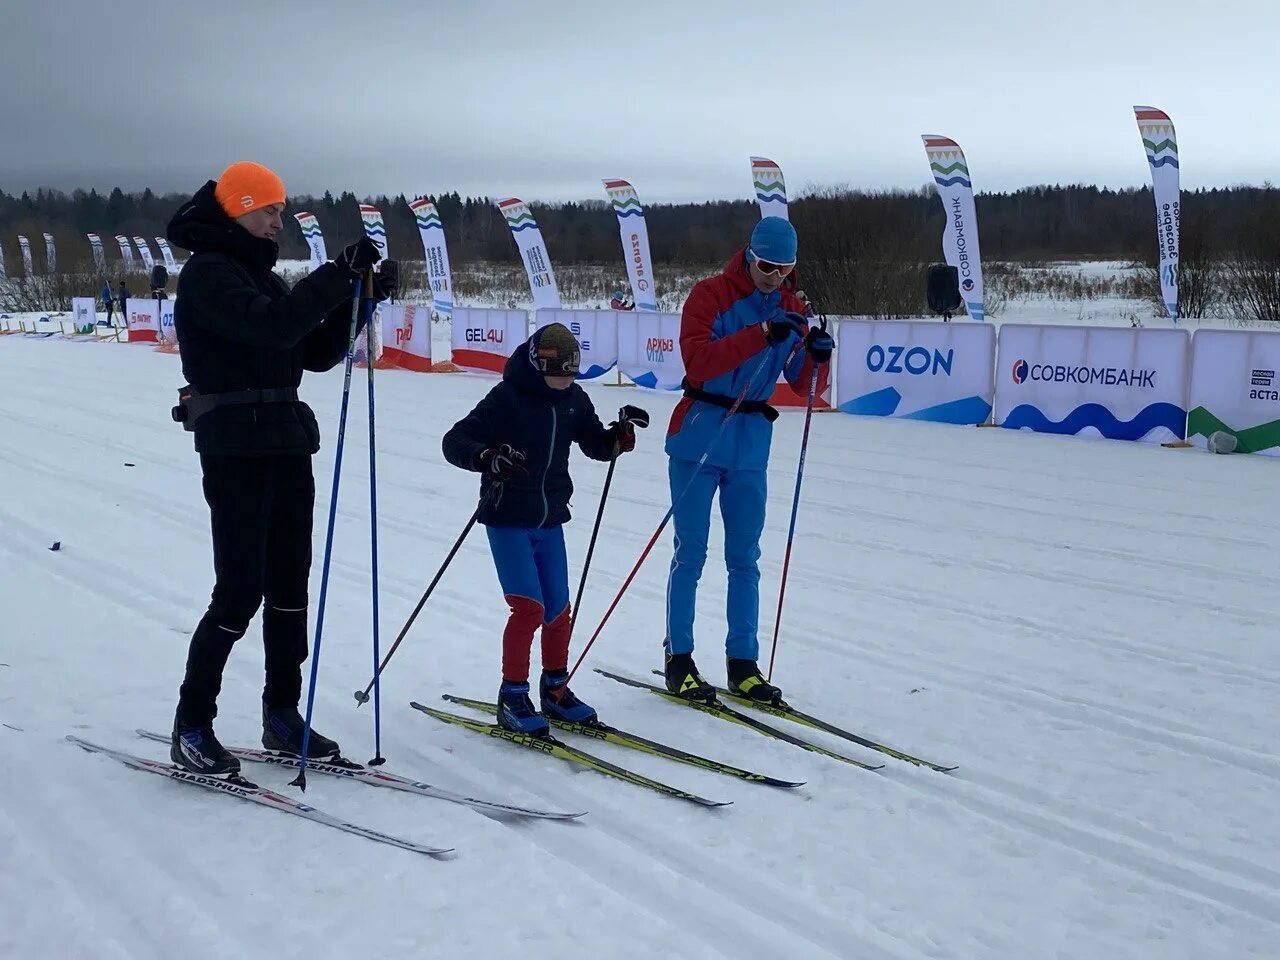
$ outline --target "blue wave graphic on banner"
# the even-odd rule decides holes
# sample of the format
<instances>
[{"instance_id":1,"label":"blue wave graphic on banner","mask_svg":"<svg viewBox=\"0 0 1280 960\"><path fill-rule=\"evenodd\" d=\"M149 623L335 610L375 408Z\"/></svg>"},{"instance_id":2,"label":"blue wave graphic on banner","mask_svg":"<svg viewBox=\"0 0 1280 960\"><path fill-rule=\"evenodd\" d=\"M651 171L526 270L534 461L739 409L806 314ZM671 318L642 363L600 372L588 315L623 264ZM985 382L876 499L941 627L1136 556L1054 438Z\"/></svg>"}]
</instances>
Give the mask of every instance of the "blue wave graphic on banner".
<instances>
[{"instance_id":1,"label":"blue wave graphic on banner","mask_svg":"<svg viewBox=\"0 0 1280 960\"><path fill-rule=\"evenodd\" d=\"M383 237L385 238L386 232L384 228L376 226L367 226L365 232L370 238Z\"/></svg>"},{"instance_id":2,"label":"blue wave graphic on banner","mask_svg":"<svg viewBox=\"0 0 1280 960\"><path fill-rule=\"evenodd\" d=\"M982 397L975 395L969 397L947 402L902 415L902 419L910 419L955 424L975 424L988 422L993 406Z\"/></svg>"},{"instance_id":3,"label":"blue wave graphic on banner","mask_svg":"<svg viewBox=\"0 0 1280 960\"><path fill-rule=\"evenodd\" d=\"M1153 168L1169 165L1181 169L1177 158L1172 156L1163 156L1158 158L1153 159L1149 157L1149 162Z\"/></svg>"},{"instance_id":4,"label":"blue wave graphic on banner","mask_svg":"<svg viewBox=\"0 0 1280 960\"><path fill-rule=\"evenodd\" d=\"M758 200L767 202L772 201L786 203L787 199L785 193L764 193L757 191L757 196Z\"/></svg>"},{"instance_id":5,"label":"blue wave graphic on banner","mask_svg":"<svg viewBox=\"0 0 1280 960\"><path fill-rule=\"evenodd\" d=\"M610 364L607 368L598 364L592 364L584 370L580 371L577 377L578 380L590 380L601 376L613 369L614 364Z\"/></svg>"},{"instance_id":6,"label":"blue wave graphic on banner","mask_svg":"<svg viewBox=\"0 0 1280 960\"><path fill-rule=\"evenodd\" d=\"M643 218L643 211L639 209L631 208L617 214L619 221L629 217Z\"/></svg>"},{"instance_id":7,"label":"blue wave graphic on banner","mask_svg":"<svg viewBox=\"0 0 1280 960\"><path fill-rule=\"evenodd\" d=\"M868 416L891 416L896 410L901 400L901 396L895 388L889 387L853 399L840 405L838 409L849 414Z\"/></svg>"},{"instance_id":8,"label":"blue wave graphic on banner","mask_svg":"<svg viewBox=\"0 0 1280 960\"><path fill-rule=\"evenodd\" d=\"M443 227L441 223L435 222L429 222L431 223L423 224L419 223L420 230L424 233L431 230L438 230L443 232Z\"/></svg>"},{"instance_id":9,"label":"blue wave graphic on banner","mask_svg":"<svg viewBox=\"0 0 1280 960\"><path fill-rule=\"evenodd\" d=\"M899 416L906 419L957 424L973 424L985 422L989 419L992 409L990 403L980 396L976 395L939 404ZM892 386L849 400L837 407L840 411L854 415L890 417L895 415L902 399L900 393Z\"/></svg>"},{"instance_id":10,"label":"blue wave graphic on banner","mask_svg":"<svg viewBox=\"0 0 1280 960\"><path fill-rule=\"evenodd\" d=\"M950 187L958 184L970 189L972 189L972 184L970 180L962 176L957 176L946 179L935 177L935 182L942 187Z\"/></svg>"},{"instance_id":11,"label":"blue wave graphic on banner","mask_svg":"<svg viewBox=\"0 0 1280 960\"><path fill-rule=\"evenodd\" d=\"M513 234L517 233L524 230L536 230L537 227L536 223L525 223L518 226L512 226L511 229Z\"/></svg>"},{"instance_id":12,"label":"blue wave graphic on banner","mask_svg":"<svg viewBox=\"0 0 1280 960\"><path fill-rule=\"evenodd\" d=\"M632 381L638 386L649 389L658 389L658 377L652 372L647 372L640 375L631 377Z\"/></svg>"},{"instance_id":13,"label":"blue wave graphic on banner","mask_svg":"<svg viewBox=\"0 0 1280 960\"><path fill-rule=\"evenodd\" d=\"M1088 427L1093 427L1109 439L1140 440L1157 427L1165 427L1180 439L1185 437L1187 411L1166 401L1147 405L1129 421L1121 421L1104 406L1092 403L1084 404L1074 409L1062 421L1053 421L1034 405L1022 404L1011 410L1001 426L1012 429L1029 428L1036 432L1073 435Z\"/></svg>"}]
</instances>

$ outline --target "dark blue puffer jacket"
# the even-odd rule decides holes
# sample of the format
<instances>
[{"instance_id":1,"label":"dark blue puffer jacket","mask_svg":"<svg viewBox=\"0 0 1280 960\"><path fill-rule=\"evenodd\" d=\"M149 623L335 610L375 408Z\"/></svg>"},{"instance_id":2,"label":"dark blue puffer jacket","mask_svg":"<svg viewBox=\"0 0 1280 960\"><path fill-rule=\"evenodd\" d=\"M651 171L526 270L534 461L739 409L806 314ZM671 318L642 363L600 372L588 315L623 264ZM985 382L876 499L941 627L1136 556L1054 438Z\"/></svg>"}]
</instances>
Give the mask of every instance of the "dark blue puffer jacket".
<instances>
[{"instance_id":1,"label":"dark blue puffer jacket","mask_svg":"<svg viewBox=\"0 0 1280 960\"><path fill-rule=\"evenodd\" d=\"M507 527L550 527L567 522L573 487L568 468L569 446L576 441L586 456L604 462L611 458L615 439L613 431L602 424L587 393L576 383L565 390L552 390L530 360L528 340L508 358L501 383L495 386L466 417L454 425L442 439L443 456L456 467L479 472L477 457L483 450L506 443L525 454L528 474L505 482L501 491L490 494L491 480L486 472L481 479L482 506L479 523Z\"/></svg>"}]
</instances>

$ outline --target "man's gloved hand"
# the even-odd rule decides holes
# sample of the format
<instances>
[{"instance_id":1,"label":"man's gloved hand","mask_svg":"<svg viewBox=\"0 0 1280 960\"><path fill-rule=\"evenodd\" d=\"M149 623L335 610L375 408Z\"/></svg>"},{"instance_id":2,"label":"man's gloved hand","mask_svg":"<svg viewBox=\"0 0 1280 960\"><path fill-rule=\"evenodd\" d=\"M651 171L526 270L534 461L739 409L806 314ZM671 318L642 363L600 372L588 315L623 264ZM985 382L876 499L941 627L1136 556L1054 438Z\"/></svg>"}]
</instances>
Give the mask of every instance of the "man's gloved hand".
<instances>
[{"instance_id":1,"label":"man's gloved hand","mask_svg":"<svg viewBox=\"0 0 1280 960\"><path fill-rule=\"evenodd\" d=\"M379 302L395 299L399 292L399 261L386 259L380 262L377 272L373 276L373 298Z\"/></svg>"},{"instance_id":2,"label":"man's gloved hand","mask_svg":"<svg viewBox=\"0 0 1280 960\"><path fill-rule=\"evenodd\" d=\"M806 319L803 315L793 312L787 312L762 323L762 328L771 344L781 344L794 335L804 338L806 331Z\"/></svg>"},{"instance_id":3,"label":"man's gloved hand","mask_svg":"<svg viewBox=\"0 0 1280 960\"><path fill-rule=\"evenodd\" d=\"M374 266L382 257L381 251L377 245L367 237L363 237L358 241L345 247L334 262L347 268L353 275L357 275Z\"/></svg>"},{"instance_id":4,"label":"man's gloved hand","mask_svg":"<svg viewBox=\"0 0 1280 960\"><path fill-rule=\"evenodd\" d=\"M500 446L485 449L476 455L476 465L480 471L499 481L506 481L529 473L525 465L526 457L523 452L515 449L507 443Z\"/></svg>"},{"instance_id":5,"label":"man's gloved hand","mask_svg":"<svg viewBox=\"0 0 1280 960\"><path fill-rule=\"evenodd\" d=\"M827 331L824 324L812 326L805 338L805 345L806 349L815 362L820 364L830 362L835 345L833 339Z\"/></svg>"}]
</instances>

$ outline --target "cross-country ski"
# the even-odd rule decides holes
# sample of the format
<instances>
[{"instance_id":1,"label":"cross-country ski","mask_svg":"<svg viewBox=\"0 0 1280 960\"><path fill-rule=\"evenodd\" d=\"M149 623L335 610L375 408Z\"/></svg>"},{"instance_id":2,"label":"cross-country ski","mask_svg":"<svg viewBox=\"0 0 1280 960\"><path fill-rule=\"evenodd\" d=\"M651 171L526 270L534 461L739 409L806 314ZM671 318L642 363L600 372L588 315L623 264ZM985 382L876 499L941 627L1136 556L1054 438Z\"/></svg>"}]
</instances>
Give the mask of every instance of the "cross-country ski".
<instances>
[{"instance_id":1,"label":"cross-country ski","mask_svg":"<svg viewBox=\"0 0 1280 960\"><path fill-rule=\"evenodd\" d=\"M440 858L453 852L452 848L431 847L339 819L308 805L265 788L238 776L223 778L195 774L178 766L152 760L102 746L69 734L65 739L91 753L97 753L115 760L134 770L156 774L174 781L194 785L219 793L240 798L344 832L407 850Z\"/></svg>"}]
</instances>

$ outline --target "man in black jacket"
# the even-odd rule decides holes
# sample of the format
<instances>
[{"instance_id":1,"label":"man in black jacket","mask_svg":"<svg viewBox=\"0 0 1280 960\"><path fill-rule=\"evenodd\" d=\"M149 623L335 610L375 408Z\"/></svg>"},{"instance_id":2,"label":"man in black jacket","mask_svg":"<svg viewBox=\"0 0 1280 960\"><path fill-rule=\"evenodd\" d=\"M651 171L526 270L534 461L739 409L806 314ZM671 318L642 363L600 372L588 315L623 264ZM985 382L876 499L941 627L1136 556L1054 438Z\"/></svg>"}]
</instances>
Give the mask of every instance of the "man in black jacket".
<instances>
[{"instance_id":1,"label":"man in black jacket","mask_svg":"<svg viewBox=\"0 0 1280 960\"><path fill-rule=\"evenodd\" d=\"M301 666L308 654L307 597L315 490L310 458L319 448L319 430L312 410L296 397L303 370L326 371L343 359L349 336L354 279L380 259L377 247L368 238L345 248L338 260L322 265L291 289L273 271L286 194L280 177L261 165L243 162L231 166L180 208L167 228L169 242L192 252L179 276L174 321L189 397L183 405L202 465L204 494L210 508L216 581L210 605L192 637L171 739L171 757L178 766L210 776L236 776L240 763L221 746L212 730L223 670L234 642L242 636L264 599L265 684L262 699L264 748L300 755L305 724L297 709L301 693ZM338 755L338 744L311 731L308 753L317 759ZM375 295L382 299L394 293L375 284Z\"/></svg>"}]
</instances>

